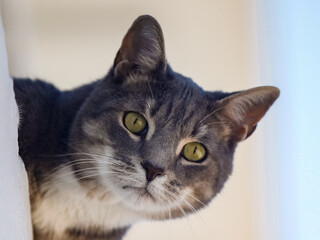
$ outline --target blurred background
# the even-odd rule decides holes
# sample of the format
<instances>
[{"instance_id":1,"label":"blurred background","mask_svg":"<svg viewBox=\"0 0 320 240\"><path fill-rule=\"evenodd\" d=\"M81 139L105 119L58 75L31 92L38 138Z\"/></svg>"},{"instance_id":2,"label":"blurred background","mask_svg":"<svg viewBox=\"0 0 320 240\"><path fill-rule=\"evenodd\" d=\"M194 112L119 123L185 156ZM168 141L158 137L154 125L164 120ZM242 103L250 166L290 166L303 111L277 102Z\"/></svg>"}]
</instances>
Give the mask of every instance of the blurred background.
<instances>
[{"instance_id":1,"label":"blurred background","mask_svg":"<svg viewBox=\"0 0 320 240\"><path fill-rule=\"evenodd\" d=\"M10 76L40 78L52 83L62 89L70 89L101 77L106 74L112 63L124 35L136 17L142 14L150 14L160 22L165 36L167 58L174 70L190 77L206 90L236 91L262 85L273 85L281 88L281 96L261 122L253 135L238 146L234 161L234 172L224 189L205 210L185 219L163 222L142 222L134 226L128 233L124 240L150 239L157 240L193 239L210 240L299 240L313 240L320 239L320 142L319 120L320 116L320 101L318 97L320 88L320 2L308 0L302 1L276 0L178 0L174 1L126 0L118 1L96 0L57 0L53 1L37 0L0 0L7 47Z\"/></svg>"}]
</instances>

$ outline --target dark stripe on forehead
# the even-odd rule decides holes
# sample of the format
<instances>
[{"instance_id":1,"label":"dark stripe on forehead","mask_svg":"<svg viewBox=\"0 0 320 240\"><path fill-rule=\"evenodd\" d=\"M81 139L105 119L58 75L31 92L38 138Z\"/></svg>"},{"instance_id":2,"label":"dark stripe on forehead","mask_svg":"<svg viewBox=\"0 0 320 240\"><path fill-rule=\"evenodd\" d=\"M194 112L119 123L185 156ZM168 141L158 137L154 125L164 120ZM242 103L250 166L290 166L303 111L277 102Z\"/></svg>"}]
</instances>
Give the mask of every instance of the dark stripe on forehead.
<instances>
[{"instance_id":1,"label":"dark stripe on forehead","mask_svg":"<svg viewBox=\"0 0 320 240\"><path fill-rule=\"evenodd\" d=\"M166 111L165 116L164 114L165 119L169 119L170 116L172 112L173 105L173 101L170 101L166 109Z\"/></svg>"},{"instance_id":2,"label":"dark stripe on forehead","mask_svg":"<svg viewBox=\"0 0 320 240\"><path fill-rule=\"evenodd\" d=\"M196 124L193 128L193 130L191 134L192 137L194 137L198 135L200 127L199 124Z\"/></svg>"},{"instance_id":3,"label":"dark stripe on forehead","mask_svg":"<svg viewBox=\"0 0 320 240\"><path fill-rule=\"evenodd\" d=\"M183 119L183 125L185 126L189 124L190 124L192 118L193 119L195 115L195 110L191 110L190 112L189 110L189 114Z\"/></svg>"},{"instance_id":4,"label":"dark stripe on forehead","mask_svg":"<svg viewBox=\"0 0 320 240\"><path fill-rule=\"evenodd\" d=\"M157 98L155 101L155 106L152 108L150 113L151 117L154 117L155 115L160 109L162 105L162 101L159 101Z\"/></svg>"}]
</instances>

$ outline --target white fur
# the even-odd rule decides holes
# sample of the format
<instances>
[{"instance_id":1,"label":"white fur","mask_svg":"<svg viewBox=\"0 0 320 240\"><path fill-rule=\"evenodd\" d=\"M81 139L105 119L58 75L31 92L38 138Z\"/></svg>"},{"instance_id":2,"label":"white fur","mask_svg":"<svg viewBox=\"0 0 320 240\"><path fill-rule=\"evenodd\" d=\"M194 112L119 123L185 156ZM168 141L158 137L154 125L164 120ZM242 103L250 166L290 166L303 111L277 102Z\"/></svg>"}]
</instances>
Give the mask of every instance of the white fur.
<instances>
[{"instance_id":1,"label":"white fur","mask_svg":"<svg viewBox=\"0 0 320 240\"><path fill-rule=\"evenodd\" d=\"M48 188L49 190L44 198L36 208L33 214L33 222L37 228L45 230L54 230L56 233L61 234L68 228L76 227L83 226L81 227L98 226L102 227L106 230L127 226L143 218L138 213L122 204L118 198L114 196L111 192L107 192L103 198L103 194L100 195L88 194L87 189L79 184L71 173L71 169L68 168L58 174L55 179Z\"/></svg>"}]
</instances>

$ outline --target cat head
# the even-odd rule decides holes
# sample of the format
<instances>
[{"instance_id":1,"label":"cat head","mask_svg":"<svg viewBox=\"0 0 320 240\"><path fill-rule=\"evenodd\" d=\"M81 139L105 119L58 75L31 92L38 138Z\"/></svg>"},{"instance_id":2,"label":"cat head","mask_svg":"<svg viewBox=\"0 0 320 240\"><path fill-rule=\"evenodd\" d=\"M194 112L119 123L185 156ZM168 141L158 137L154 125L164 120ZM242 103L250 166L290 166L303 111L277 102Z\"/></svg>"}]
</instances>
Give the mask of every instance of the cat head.
<instances>
[{"instance_id":1,"label":"cat head","mask_svg":"<svg viewBox=\"0 0 320 240\"><path fill-rule=\"evenodd\" d=\"M80 182L90 188L106 189L128 207L147 217L155 219L182 216L206 205L222 188L232 171L233 154L238 143L244 140L252 134L260 120L279 95L279 90L274 87L260 87L244 91L229 93L205 91L188 78L173 71L166 61L163 35L160 26L156 20L149 16L141 16L136 20L128 31L115 58L113 67L105 78L97 82L95 89L82 107L73 125L70 143L82 156L73 159L76 163L80 159L86 159L82 164L74 164L74 171Z\"/></svg>"}]
</instances>

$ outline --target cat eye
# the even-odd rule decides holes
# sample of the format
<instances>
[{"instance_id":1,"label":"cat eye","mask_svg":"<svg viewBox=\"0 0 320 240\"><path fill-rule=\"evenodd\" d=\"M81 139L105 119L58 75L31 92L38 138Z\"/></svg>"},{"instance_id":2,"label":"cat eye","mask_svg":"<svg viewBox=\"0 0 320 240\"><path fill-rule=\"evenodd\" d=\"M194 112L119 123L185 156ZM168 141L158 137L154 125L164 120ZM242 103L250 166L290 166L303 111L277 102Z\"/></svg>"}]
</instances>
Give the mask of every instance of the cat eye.
<instances>
[{"instance_id":1,"label":"cat eye","mask_svg":"<svg viewBox=\"0 0 320 240\"><path fill-rule=\"evenodd\" d=\"M145 118L140 114L136 112L129 112L125 114L123 121L126 128L131 132L135 134L140 135L146 133L147 129L147 122Z\"/></svg>"},{"instance_id":2,"label":"cat eye","mask_svg":"<svg viewBox=\"0 0 320 240\"><path fill-rule=\"evenodd\" d=\"M183 147L183 149L182 153L184 158L189 161L196 162L200 162L205 159L206 155L206 149L201 143L195 142L190 142Z\"/></svg>"}]
</instances>

